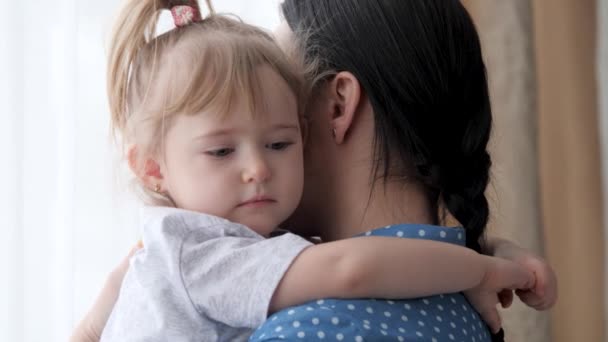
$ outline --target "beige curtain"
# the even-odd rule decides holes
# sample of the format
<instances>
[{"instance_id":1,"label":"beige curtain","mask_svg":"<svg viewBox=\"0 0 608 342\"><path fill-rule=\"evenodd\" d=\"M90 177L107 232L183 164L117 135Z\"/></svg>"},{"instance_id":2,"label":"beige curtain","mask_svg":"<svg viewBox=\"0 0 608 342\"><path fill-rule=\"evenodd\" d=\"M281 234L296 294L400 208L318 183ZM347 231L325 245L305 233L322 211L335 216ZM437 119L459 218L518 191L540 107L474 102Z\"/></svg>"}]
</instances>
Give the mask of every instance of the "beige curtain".
<instances>
[{"instance_id":1,"label":"beige curtain","mask_svg":"<svg viewBox=\"0 0 608 342\"><path fill-rule=\"evenodd\" d=\"M493 200L493 219L490 225L493 233L510 238L547 257L559 275L560 301L550 313L538 313L520 304L503 313L508 341L604 341L603 235L597 111L595 24L595 0L469 0L463 1L470 10L479 29L487 63L495 118L495 130L491 147L495 163L493 188L488 192Z\"/></svg>"},{"instance_id":2,"label":"beige curtain","mask_svg":"<svg viewBox=\"0 0 608 342\"><path fill-rule=\"evenodd\" d=\"M536 84L533 59L532 20L529 0L474 0L467 3L478 27L484 51L484 56L487 64L494 118L494 130L490 146L494 164L492 174L493 179L488 195L492 202L490 228L492 234L506 237L540 254L543 253L540 210L538 172L538 157L536 137ZM548 314L532 311L516 301L514 307L502 313L507 341L522 341L549 342Z\"/></svg>"},{"instance_id":3,"label":"beige curtain","mask_svg":"<svg viewBox=\"0 0 608 342\"><path fill-rule=\"evenodd\" d=\"M539 83L540 161L544 227L547 236L546 243L548 255L553 262L560 278L561 299L553 312L555 341L605 341L604 320L603 247L601 178L598 128L596 46L596 0L536 0L534 5Z\"/></svg>"},{"instance_id":4,"label":"beige curtain","mask_svg":"<svg viewBox=\"0 0 608 342\"><path fill-rule=\"evenodd\" d=\"M596 64L599 69L599 73L600 77L598 81L600 98L600 116L600 137L602 157L602 172L603 190L604 236L604 287L608 282L608 253L606 253L606 246L608 246L608 212L608 176L608 1L599 1L597 10L598 28L598 50L597 52L598 60ZM605 326L608 325L608 296L604 294L604 309L605 313L604 318Z\"/></svg>"}]
</instances>

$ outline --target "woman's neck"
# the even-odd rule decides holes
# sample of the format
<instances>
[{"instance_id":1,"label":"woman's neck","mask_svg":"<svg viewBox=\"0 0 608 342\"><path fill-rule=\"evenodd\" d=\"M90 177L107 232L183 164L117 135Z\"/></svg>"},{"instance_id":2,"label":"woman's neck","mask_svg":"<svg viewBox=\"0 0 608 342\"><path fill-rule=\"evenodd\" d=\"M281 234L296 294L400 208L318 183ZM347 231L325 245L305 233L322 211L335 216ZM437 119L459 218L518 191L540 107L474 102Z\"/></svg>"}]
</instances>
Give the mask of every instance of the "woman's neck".
<instances>
[{"instance_id":1,"label":"woman's neck","mask_svg":"<svg viewBox=\"0 0 608 342\"><path fill-rule=\"evenodd\" d=\"M332 241L351 237L373 229L389 225L403 223L433 224L435 220L435 215L432 211L423 187L416 183L404 183L400 181L390 181L386 183L381 179L377 181L374 187L371 186L369 168L363 167L364 163L354 163L349 167L345 168L340 177L336 177L337 187L339 196L333 201L331 220L323 231L322 237L323 241Z\"/></svg>"}]
</instances>

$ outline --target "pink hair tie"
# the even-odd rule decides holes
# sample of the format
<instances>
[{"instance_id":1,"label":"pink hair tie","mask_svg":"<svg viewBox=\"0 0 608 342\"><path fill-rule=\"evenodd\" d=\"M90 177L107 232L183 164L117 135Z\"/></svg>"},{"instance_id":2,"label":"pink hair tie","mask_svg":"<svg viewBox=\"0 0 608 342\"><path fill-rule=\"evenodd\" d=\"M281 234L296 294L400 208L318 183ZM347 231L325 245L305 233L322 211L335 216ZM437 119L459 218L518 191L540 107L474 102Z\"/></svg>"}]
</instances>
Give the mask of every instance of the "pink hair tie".
<instances>
[{"instance_id":1,"label":"pink hair tie","mask_svg":"<svg viewBox=\"0 0 608 342\"><path fill-rule=\"evenodd\" d=\"M191 6L187 5L180 5L171 7L171 11L174 21L176 27L182 27L194 22L198 22L202 21L201 15L197 9Z\"/></svg>"}]
</instances>

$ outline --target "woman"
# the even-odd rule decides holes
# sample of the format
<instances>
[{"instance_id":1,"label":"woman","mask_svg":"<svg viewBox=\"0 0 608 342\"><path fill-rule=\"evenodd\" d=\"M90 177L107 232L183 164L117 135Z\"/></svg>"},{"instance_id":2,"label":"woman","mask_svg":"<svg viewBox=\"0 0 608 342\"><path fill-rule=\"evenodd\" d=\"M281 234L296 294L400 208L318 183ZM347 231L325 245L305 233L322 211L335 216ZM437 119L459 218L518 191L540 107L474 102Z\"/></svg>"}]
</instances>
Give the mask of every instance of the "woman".
<instances>
[{"instance_id":1,"label":"woman","mask_svg":"<svg viewBox=\"0 0 608 342\"><path fill-rule=\"evenodd\" d=\"M546 309L555 302L556 284L552 270L544 261L508 242L497 239L482 239L488 216L488 205L484 193L489 177L490 160L486 147L490 135L491 117L486 78L477 35L468 15L457 0L388 0L384 1L318 0L286 0L281 7L287 22L278 33L287 50L301 51L315 85L307 111L310 117L306 156L306 189L300 208L290 224L303 235L320 235L326 242L349 237L380 227L413 224L435 225L442 223L444 209L466 229L466 245L477 250L523 263L538 276L534 290L517 293L525 303L538 309ZM114 302L126 267L124 262L111 276L92 310L76 329L73 341L97 341ZM509 304L512 294L507 291L501 301ZM300 227L316 227L316 231L306 231ZM295 326L280 314L281 319Z\"/></svg>"},{"instance_id":2,"label":"woman","mask_svg":"<svg viewBox=\"0 0 608 342\"><path fill-rule=\"evenodd\" d=\"M313 82L313 98L308 109L310 117L306 165L306 189L299 212L294 217L295 224L302 222L321 230L307 233L320 235L325 242L363 234L432 239L449 242L444 236L434 236L428 225L446 224L442 219L445 211L459 222L466 230L466 246L481 252L491 253L506 247L495 240L484 241L484 233L489 213L485 192L489 180L490 158L487 149L492 119L488 88L478 35L471 19L458 0L387 0L383 1L317 0L285 0L281 6L286 22L277 39L285 45L296 43L295 50L302 51ZM392 302L365 300L352 301L330 300L302 305L276 314L252 336L252 340L268 341L284 338L288 340L326 336L340 340L435 340L484 341L490 339L490 335L461 293L422 299ZM518 294L525 303L540 310L548 307L555 299L529 292Z\"/></svg>"}]
</instances>

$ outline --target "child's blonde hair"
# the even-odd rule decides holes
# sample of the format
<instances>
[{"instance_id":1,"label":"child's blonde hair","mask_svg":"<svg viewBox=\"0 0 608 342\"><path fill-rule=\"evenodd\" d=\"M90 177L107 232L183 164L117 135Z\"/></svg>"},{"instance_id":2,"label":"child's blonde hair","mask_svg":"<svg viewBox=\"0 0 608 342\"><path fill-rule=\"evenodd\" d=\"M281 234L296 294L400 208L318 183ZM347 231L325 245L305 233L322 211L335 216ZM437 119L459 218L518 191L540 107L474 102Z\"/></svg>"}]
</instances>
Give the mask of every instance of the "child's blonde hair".
<instances>
[{"instance_id":1,"label":"child's blonde hair","mask_svg":"<svg viewBox=\"0 0 608 342\"><path fill-rule=\"evenodd\" d=\"M263 64L268 65L286 81L301 105L305 94L302 78L269 34L258 28L231 17L216 14L209 0L205 0L210 14L199 21L175 28L157 37L154 36L159 15L162 11L185 3L201 13L195 0L184 1L166 0L127 0L113 31L107 73L107 87L114 135L120 134L124 146L131 145L137 146L138 165L143 165L145 156L158 155L162 152L163 138L175 115L191 115L205 111L227 113L237 97L245 96L251 113L256 113L256 105L260 103L257 67ZM169 205L171 200L142 186L147 201Z\"/></svg>"}]
</instances>

